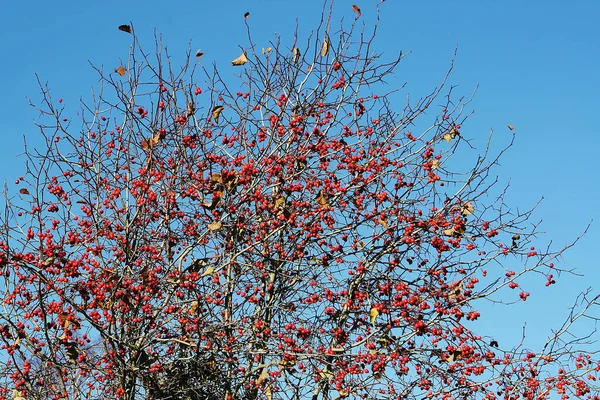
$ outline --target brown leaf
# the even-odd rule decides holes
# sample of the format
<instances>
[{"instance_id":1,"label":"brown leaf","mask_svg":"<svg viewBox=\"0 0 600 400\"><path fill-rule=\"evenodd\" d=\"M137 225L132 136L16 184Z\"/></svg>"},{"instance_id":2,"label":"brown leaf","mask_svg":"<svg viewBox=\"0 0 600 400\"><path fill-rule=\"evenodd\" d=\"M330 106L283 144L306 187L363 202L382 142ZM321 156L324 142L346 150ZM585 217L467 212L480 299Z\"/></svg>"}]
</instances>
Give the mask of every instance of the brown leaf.
<instances>
[{"instance_id":1,"label":"brown leaf","mask_svg":"<svg viewBox=\"0 0 600 400\"><path fill-rule=\"evenodd\" d=\"M125 70L124 66L120 65L122 66L120 66L114 70L117 73L121 76L123 77L125 74Z\"/></svg>"},{"instance_id":2,"label":"brown leaf","mask_svg":"<svg viewBox=\"0 0 600 400\"><path fill-rule=\"evenodd\" d=\"M321 56L324 57L328 54L329 48L329 44L327 40L325 39L324 39L321 52Z\"/></svg>"},{"instance_id":3,"label":"brown leaf","mask_svg":"<svg viewBox=\"0 0 600 400\"><path fill-rule=\"evenodd\" d=\"M216 124L217 123L218 125L219 117L224 108L224 106L220 105L219 106L215 106L212 111L212 116Z\"/></svg>"},{"instance_id":4,"label":"brown leaf","mask_svg":"<svg viewBox=\"0 0 600 400\"><path fill-rule=\"evenodd\" d=\"M197 50L196 55L197 58L199 58L203 57L205 53L200 50Z\"/></svg>"},{"instance_id":5,"label":"brown leaf","mask_svg":"<svg viewBox=\"0 0 600 400\"><path fill-rule=\"evenodd\" d=\"M199 305L198 301L193 301L190 306L190 310L191 314L196 314Z\"/></svg>"},{"instance_id":6,"label":"brown leaf","mask_svg":"<svg viewBox=\"0 0 600 400\"><path fill-rule=\"evenodd\" d=\"M508 129L512 131L516 128L515 127L511 125L507 125Z\"/></svg>"},{"instance_id":7,"label":"brown leaf","mask_svg":"<svg viewBox=\"0 0 600 400\"><path fill-rule=\"evenodd\" d=\"M222 227L222 223L219 221L208 224L207 226L209 230L214 231L218 230Z\"/></svg>"},{"instance_id":8,"label":"brown leaf","mask_svg":"<svg viewBox=\"0 0 600 400\"><path fill-rule=\"evenodd\" d=\"M250 14L251 13L247 12L244 14L244 18L247 18L245 19L249 18Z\"/></svg>"},{"instance_id":9,"label":"brown leaf","mask_svg":"<svg viewBox=\"0 0 600 400\"><path fill-rule=\"evenodd\" d=\"M124 32L132 34L132 29L130 25L125 24L118 26L118 29Z\"/></svg>"},{"instance_id":10,"label":"brown leaf","mask_svg":"<svg viewBox=\"0 0 600 400\"><path fill-rule=\"evenodd\" d=\"M217 184L221 184L223 183L223 179L220 173L215 173L211 175L211 183Z\"/></svg>"},{"instance_id":11,"label":"brown leaf","mask_svg":"<svg viewBox=\"0 0 600 400\"><path fill-rule=\"evenodd\" d=\"M151 150L153 148L160 142L162 134L157 134L147 139L143 139L140 143L142 150L147 151L147 150Z\"/></svg>"},{"instance_id":12,"label":"brown leaf","mask_svg":"<svg viewBox=\"0 0 600 400\"><path fill-rule=\"evenodd\" d=\"M357 14L356 18L359 18L361 16L361 12L360 8L356 5L352 5L352 7L353 11Z\"/></svg>"},{"instance_id":13,"label":"brown leaf","mask_svg":"<svg viewBox=\"0 0 600 400\"><path fill-rule=\"evenodd\" d=\"M60 324L63 329L68 329L72 324L75 329L79 329L81 327L80 323L76 320L72 319L69 319L69 314L65 313L62 313L58 315L58 319Z\"/></svg>"},{"instance_id":14,"label":"brown leaf","mask_svg":"<svg viewBox=\"0 0 600 400\"><path fill-rule=\"evenodd\" d=\"M294 63L297 63L299 60L301 56L301 54L300 50L296 47L294 47L293 50L294 60L293 58Z\"/></svg>"},{"instance_id":15,"label":"brown leaf","mask_svg":"<svg viewBox=\"0 0 600 400\"><path fill-rule=\"evenodd\" d=\"M230 63L232 63L232 66L241 66L247 63L248 61L248 59L246 55L246 51L243 51L241 55Z\"/></svg>"},{"instance_id":16,"label":"brown leaf","mask_svg":"<svg viewBox=\"0 0 600 400\"><path fill-rule=\"evenodd\" d=\"M324 194L322 190L320 190L315 199L319 205L323 208L326 208L330 206L328 197Z\"/></svg>"},{"instance_id":17,"label":"brown leaf","mask_svg":"<svg viewBox=\"0 0 600 400\"><path fill-rule=\"evenodd\" d=\"M23 188L22 187L19 191L20 194L28 195L31 193L27 190L29 189Z\"/></svg>"},{"instance_id":18,"label":"brown leaf","mask_svg":"<svg viewBox=\"0 0 600 400\"><path fill-rule=\"evenodd\" d=\"M381 218L376 221L386 229L388 229L388 227L387 218Z\"/></svg>"}]
</instances>

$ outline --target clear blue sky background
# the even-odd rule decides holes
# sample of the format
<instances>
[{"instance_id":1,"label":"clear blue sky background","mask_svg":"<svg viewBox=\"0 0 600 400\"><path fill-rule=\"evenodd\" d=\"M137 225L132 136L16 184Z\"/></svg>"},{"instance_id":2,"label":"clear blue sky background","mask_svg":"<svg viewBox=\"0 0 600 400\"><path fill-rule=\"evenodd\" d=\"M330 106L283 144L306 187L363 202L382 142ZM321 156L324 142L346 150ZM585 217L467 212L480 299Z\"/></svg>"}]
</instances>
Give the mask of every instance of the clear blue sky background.
<instances>
[{"instance_id":1,"label":"clear blue sky background","mask_svg":"<svg viewBox=\"0 0 600 400\"><path fill-rule=\"evenodd\" d=\"M525 320L532 339L541 341L566 315L572 298L585 287L594 286L600 291L598 249L600 244L599 177L600 128L598 123L600 82L600 1L596 0L454 0L408 1L388 0L382 4L382 15L376 48L391 56L401 51L412 51L398 70L396 84L407 82L413 96L423 95L438 84L449 64L456 45L460 51L449 83L459 85L460 93L467 94L480 85L472 106L476 111L462 131L466 137L483 137L493 128L500 143L505 143L509 135L506 124L516 126L517 142L497 170L501 183L512 182L508 201L513 207L528 208L543 196L544 200L536 215L547 235L539 239L540 246L552 239L556 246L562 246L580 234L593 218L596 222L579 244L565 255L562 265L587 275L585 279L564 277L554 287L544 288L542 278L528 282L525 289L533 293L529 300L514 309L495 306L482 317L482 322L501 339L503 335L516 339ZM298 18L301 33L309 31L320 18L322 1L253 0L191 1L170 2L151 0L134 2L109 0L92 2L68 0L53 2L32 0L27 2L3 2L0 6L2 59L0 66L0 178L10 183L24 172L22 153L24 135L32 146L40 144L39 133L33 124L36 114L25 97L40 100L34 73L49 82L55 98L61 97L73 107L81 96L87 96L99 80L88 61L112 71L127 54L131 38L116 29L118 25L132 21L146 49L150 51L155 27L173 54L187 51L189 44L206 52L205 60L226 67L239 53L239 45L247 44L243 13L251 12L249 23L257 40L267 44L275 32L290 38ZM376 0L355 0L367 23L373 22ZM337 0L334 20L355 18L349 2Z\"/></svg>"}]
</instances>

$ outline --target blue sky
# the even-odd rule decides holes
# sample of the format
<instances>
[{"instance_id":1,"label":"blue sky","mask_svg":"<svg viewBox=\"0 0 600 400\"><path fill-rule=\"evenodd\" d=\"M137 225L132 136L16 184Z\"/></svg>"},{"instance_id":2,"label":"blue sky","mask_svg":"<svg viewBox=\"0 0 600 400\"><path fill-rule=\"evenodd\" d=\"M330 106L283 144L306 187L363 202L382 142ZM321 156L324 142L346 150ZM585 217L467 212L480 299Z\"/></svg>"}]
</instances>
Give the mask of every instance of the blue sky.
<instances>
[{"instance_id":1,"label":"blue sky","mask_svg":"<svg viewBox=\"0 0 600 400\"><path fill-rule=\"evenodd\" d=\"M600 106L600 26L597 22L600 6L597 0L558 1L554 0L504 0L410 1L388 0L381 5L382 15L375 47L391 57L400 51L411 52L397 71L395 84L406 83L413 97L425 94L439 83L449 65L457 45L459 53L449 83L465 96L478 87L472 106L476 111L462 130L464 136L481 138L494 129L498 148L510 137L506 124L515 125L517 142L496 171L502 184L510 182L508 201L514 208L527 209L544 196L535 218L543 221L541 230L549 234L539 238L540 245L552 240L556 247L562 246L580 234L591 220L597 221L576 247L566 253L561 266L575 269L587 277L581 278L562 277L558 285L545 289L542 281L533 281L526 289L533 293L527 302L512 310L494 306L481 320L491 327L502 325L507 334L519 336L522 323L528 320L528 331L533 337L546 336L566 315L572 298L583 289L600 281L598 262L595 258L600 240L599 183L596 151L600 148L600 130L597 117ZM36 102L40 97L34 73L49 83L54 96L74 105L81 96L87 96L99 80L88 61L111 70L126 58L130 40L116 26L132 21L147 50L151 48L155 27L173 54L187 51L191 39L193 49L202 48L208 61L226 68L246 41L243 13L250 11L249 24L257 41L268 42L276 32L286 38L291 37L297 20L301 32L307 33L319 19L322 1L244 0L167 2L152 0L133 2L107 0L102 2L68 1L53 2L33 0L28 2L5 2L0 8L3 19L0 37L4 62L0 63L0 138L0 178L10 183L24 172L23 159L16 157L22 152L24 135L31 147L41 143L38 130L32 125L37 113L28 104L27 96ZM355 18L350 3L339 0L335 5L334 20ZM356 0L366 23L373 22L376 0Z\"/></svg>"}]
</instances>

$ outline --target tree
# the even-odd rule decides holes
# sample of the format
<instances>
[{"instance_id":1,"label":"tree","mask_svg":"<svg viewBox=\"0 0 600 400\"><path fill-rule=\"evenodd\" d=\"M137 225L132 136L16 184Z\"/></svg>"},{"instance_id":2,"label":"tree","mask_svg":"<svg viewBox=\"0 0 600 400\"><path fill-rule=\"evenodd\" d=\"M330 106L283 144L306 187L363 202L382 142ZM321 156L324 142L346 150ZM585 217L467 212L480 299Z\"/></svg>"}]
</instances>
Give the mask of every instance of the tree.
<instances>
[{"instance_id":1,"label":"tree","mask_svg":"<svg viewBox=\"0 0 600 400\"><path fill-rule=\"evenodd\" d=\"M18 179L19 194L6 193L0 245L0 262L5 288L0 324L2 344L1 398L25 399L94 398L119 399L174 399L515 398L598 397L595 382L600 365L587 350L585 340L567 336L572 326L598 299L582 296L571 316L539 351L502 347L498 341L478 332L479 300L498 297L505 302L525 301L530 293L520 290L518 281L531 274L543 274L549 286L561 270L552 263L564 251L532 248L538 225L531 223L532 211L512 213L490 172L505 149L493 156L489 145L466 173L454 162L471 144L461 133L470 99L454 99L443 83L429 95L400 109L394 103L393 72L404 56L389 60L374 52L377 22L370 36L361 31L360 11L355 5L356 18L347 29L330 30L331 14L324 13L323 22L305 42L298 35L292 44L276 42L263 49L251 37L232 63L240 72L238 82L199 65L191 51L179 69L158 38L155 55L144 52L131 26L119 27L133 39L128 61L109 73L97 67L102 84L92 100L82 103L80 130L62 100L55 101L44 84L38 126L47 146L41 151L26 150L26 173ZM438 110L428 124L426 112Z\"/></svg>"}]
</instances>

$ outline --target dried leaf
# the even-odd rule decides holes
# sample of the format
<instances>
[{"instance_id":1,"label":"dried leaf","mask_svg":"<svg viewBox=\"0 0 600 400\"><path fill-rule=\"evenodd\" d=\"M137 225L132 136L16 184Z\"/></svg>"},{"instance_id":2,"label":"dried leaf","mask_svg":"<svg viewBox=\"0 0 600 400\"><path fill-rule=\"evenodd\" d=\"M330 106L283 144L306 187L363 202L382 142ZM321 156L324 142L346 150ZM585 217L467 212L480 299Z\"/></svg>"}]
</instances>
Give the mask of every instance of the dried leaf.
<instances>
[{"instance_id":1,"label":"dried leaf","mask_svg":"<svg viewBox=\"0 0 600 400\"><path fill-rule=\"evenodd\" d=\"M449 229L444 230L444 234L447 236L457 237L461 237L465 232L465 227L463 226L459 227L461 228L455 229L454 227Z\"/></svg>"},{"instance_id":2,"label":"dried leaf","mask_svg":"<svg viewBox=\"0 0 600 400\"><path fill-rule=\"evenodd\" d=\"M301 54L300 50L296 47L294 47L293 50L293 54L294 58L293 59L294 63L297 63L299 60L301 56Z\"/></svg>"},{"instance_id":3,"label":"dried leaf","mask_svg":"<svg viewBox=\"0 0 600 400\"><path fill-rule=\"evenodd\" d=\"M28 195L31 193L27 190L29 189L23 188L22 187L19 191L20 194Z\"/></svg>"},{"instance_id":4,"label":"dried leaf","mask_svg":"<svg viewBox=\"0 0 600 400\"><path fill-rule=\"evenodd\" d=\"M286 201L284 197L280 195L274 198L274 204L275 208L280 209L284 208L286 203Z\"/></svg>"},{"instance_id":5,"label":"dried leaf","mask_svg":"<svg viewBox=\"0 0 600 400\"><path fill-rule=\"evenodd\" d=\"M328 54L329 48L329 44L327 40L325 39L324 39L322 48L321 52L321 56L324 57Z\"/></svg>"},{"instance_id":6,"label":"dried leaf","mask_svg":"<svg viewBox=\"0 0 600 400\"><path fill-rule=\"evenodd\" d=\"M388 229L388 227L387 218L383 217L385 218L381 218L376 221L386 229Z\"/></svg>"},{"instance_id":7,"label":"dried leaf","mask_svg":"<svg viewBox=\"0 0 600 400\"><path fill-rule=\"evenodd\" d=\"M270 47L266 47L268 48L262 48L262 54L266 54L272 51L272 48Z\"/></svg>"},{"instance_id":8,"label":"dried leaf","mask_svg":"<svg viewBox=\"0 0 600 400\"><path fill-rule=\"evenodd\" d=\"M232 66L241 66L247 63L248 61L248 59L246 55L246 51L243 51L241 55L230 63L232 63Z\"/></svg>"},{"instance_id":9,"label":"dried leaf","mask_svg":"<svg viewBox=\"0 0 600 400\"><path fill-rule=\"evenodd\" d=\"M462 292L463 290L464 282L465 281L461 280L455 286L451 288L448 294L448 298L452 300L456 299Z\"/></svg>"},{"instance_id":10,"label":"dried leaf","mask_svg":"<svg viewBox=\"0 0 600 400\"><path fill-rule=\"evenodd\" d=\"M359 18L361 16L361 12L360 8L356 5L352 5L352 7L353 11L357 14L356 17L357 18Z\"/></svg>"},{"instance_id":11,"label":"dried leaf","mask_svg":"<svg viewBox=\"0 0 600 400\"><path fill-rule=\"evenodd\" d=\"M373 375L378 381L383 375L384 370L385 369L381 368L376 371L373 372Z\"/></svg>"},{"instance_id":12,"label":"dried leaf","mask_svg":"<svg viewBox=\"0 0 600 400\"><path fill-rule=\"evenodd\" d=\"M147 151L147 150L151 150L153 148L160 142L162 134L157 134L147 139L143 139L140 143L142 150Z\"/></svg>"},{"instance_id":13,"label":"dried leaf","mask_svg":"<svg viewBox=\"0 0 600 400\"><path fill-rule=\"evenodd\" d=\"M256 381L256 386L260 386L269 376L269 372L267 367L264 367L259 377Z\"/></svg>"},{"instance_id":14,"label":"dried leaf","mask_svg":"<svg viewBox=\"0 0 600 400\"><path fill-rule=\"evenodd\" d=\"M315 199L319 205L323 208L327 208L330 207L329 201L328 197L324 194L322 190L320 190Z\"/></svg>"},{"instance_id":15,"label":"dried leaf","mask_svg":"<svg viewBox=\"0 0 600 400\"><path fill-rule=\"evenodd\" d=\"M209 230L214 231L218 230L222 227L222 223L219 221L208 224L207 226Z\"/></svg>"},{"instance_id":16,"label":"dried leaf","mask_svg":"<svg viewBox=\"0 0 600 400\"><path fill-rule=\"evenodd\" d=\"M434 170L438 169L440 166L440 161L436 159L437 160L432 161L431 169L432 168Z\"/></svg>"},{"instance_id":17,"label":"dried leaf","mask_svg":"<svg viewBox=\"0 0 600 400\"><path fill-rule=\"evenodd\" d=\"M224 108L224 106L220 105L219 106L215 106L212 111L212 116L216 124L217 123L218 125L219 117Z\"/></svg>"},{"instance_id":18,"label":"dried leaf","mask_svg":"<svg viewBox=\"0 0 600 400\"><path fill-rule=\"evenodd\" d=\"M369 313L370 317L370 322L373 323L375 322L377 317L379 314L379 312L377 308L376 307L372 307Z\"/></svg>"},{"instance_id":19,"label":"dried leaf","mask_svg":"<svg viewBox=\"0 0 600 400\"><path fill-rule=\"evenodd\" d=\"M250 14L251 13L247 12L244 14L244 18L247 18L245 19L249 18Z\"/></svg>"},{"instance_id":20,"label":"dried leaf","mask_svg":"<svg viewBox=\"0 0 600 400\"><path fill-rule=\"evenodd\" d=\"M462 350L460 349L456 349L448 356L447 361L450 362L454 362L461 358L462 354Z\"/></svg>"},{"instance_id":21,"label":"dried leaf","mask_svg":"<svg viewBox=\"0 0 600 400\"><path fill-rule=\"evenodd\" d=\"M124 66L120 65L122 66L120 66L114 70L117 73L121 76L123 77L125 74L125 70Z\"/></svg>"},{"instance_id":22,"label":"dried leaf","mask_svg":"<svg viewBox=\"0 0 600 400\"><path fill-rule=\"evenodd\" d=\"M201 277L208 276L212 275L215 271L215 270L212 266L208 266L205 271L202 273Z\"/></svg>"},{"instance_id":23,"label":"dried leaf","mask_svg":"<svg viewBox=\"0 0 600 400\"><path fill-rule=\"evenodd\" d=\"M267 399L268 400L272 400L273 396L273 385L271 384L269 384L265 390L265 395Z\"/></svg>"},{"instance_id":24,"label":"dried leaf","mask_svg":"<svg viewBox=\"0 0 600 400\"><path fill-rule=\"evenodd\" d=\"M62 313L58 315L58 319L60 324L63 329L68 329L72 324L75 329L79 329L81 327L79 322L77 320L69 319L69 314L65 313Z\"/></svg>"},{"instance_id":25,"label":"dried leaf","mask_svg":"<svg viewBox=\"0 0 600 400\"><path fill-rule=\"evenodd\" d=\"M280 369L284 370L289 369L295 366L296 362L295 360L287 360L283 359L279 361L278 365Z\"/></svg>"},{"instance_id":26,"label":"dried leaf","mask_svg":"<svg viewBox=\"0 0 600 400\"><path fill-rule=\"evenodd\" d=\"M199 304L198 301L193 301L190 306L190 310L191 314L196 314L198 309Z\"/></svg>"},{"instance_id":27,"label":"dried leaf","mask_svg":"<svg viewBox=\"0 0 600 400\"><path fill-rule=\"evenodd\" d=\"M197 50L196 55L197 58L199 58L203 57L205 53L200 50Z\"/></svg>"},{"instance_id":28,"label":"dried leaf","mask_svg":"<svg viewBox=\"0 0 600 400\"><path fill-rule=\"evenodd\" d=\"M118 27L118 29L124 32L132 34L132 29L130 25L123 24Z\"/></svg>"},{"instance_id":29,"label":"dried leaf","mask_svg":"<svg viewBox=\"0 0 600 400\"><path fill-rule=\"evenodd\" d=\"M474 212L474 207L472 203L471 202L467 202L462 205L461 213L463 216L470 215Z\"/></svg>"},{"instance_id":30,"label":"dried leaf","mask_svg":"<svg viewBox=\"0 0 600 400\"><path fill-rule=\"evenodd\" d=\"M223 179L221 174L219 173L215 173L211 175L211 183L220 184L222 184L223 183Z\"/></svg>"},{"instance_id":31,"label":"dried leaf","mask_svg":"<svg viewBox=\"0 0 600 400\"><path fill-rule=\"evenodd\" d=\"M454 128L451 129L451 130L442 136L442 138L448 142L449 142L455 138L457 134L457 130Z\"/></svg>"},{"instance_id":32,"label":"dried leaf","mask_svg":"<svg viewBox=\"0 0 600 400\"><path fill-rule=\"evenodd\" d=\"M22 392L15 389L13 389L12 392L12 396L13 400L27 400L23 397L22 396Z\"/></svg>"},{"instance_id":33,"label":"dried leaf","mask_svg":"<svg viewBox=\"0 0 600 400\"><path fill-rule=\"evenodd\" d=\"M516 128L512 125L507 125L508 129L512 131Z\"/></svg>"}]
</instances>

